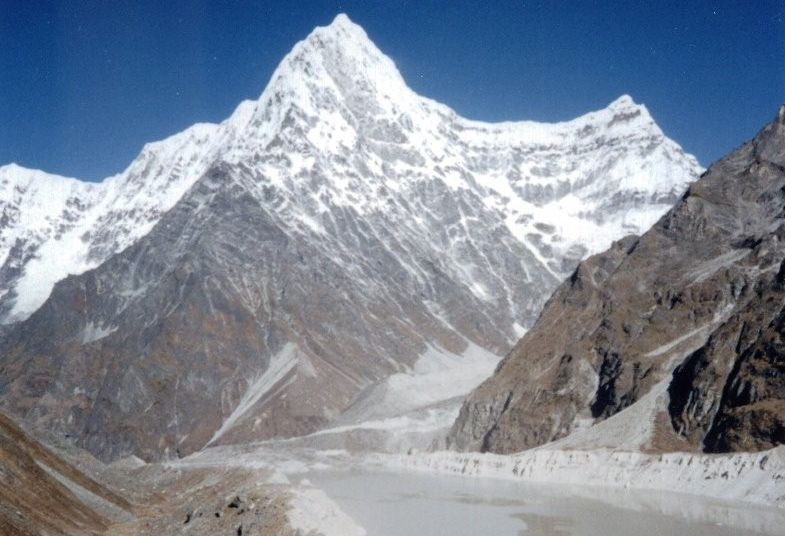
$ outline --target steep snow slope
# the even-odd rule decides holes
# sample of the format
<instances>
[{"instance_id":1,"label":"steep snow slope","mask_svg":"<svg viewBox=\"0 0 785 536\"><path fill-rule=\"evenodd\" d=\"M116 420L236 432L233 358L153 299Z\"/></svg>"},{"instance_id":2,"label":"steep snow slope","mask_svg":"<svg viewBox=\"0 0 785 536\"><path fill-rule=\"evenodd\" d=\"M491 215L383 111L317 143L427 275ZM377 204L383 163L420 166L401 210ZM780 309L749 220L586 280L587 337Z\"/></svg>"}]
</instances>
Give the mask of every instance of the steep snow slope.
<instances>
[{"instance_id":1,"label":"steep snow slope","mask_svg":"<svg viewBox=\"0 0 785 536\"><path fill-rule=\"evenodd\" d=\"M501 356L533 321L547 295L581 258L626 233L642 231L673 203L699 171L696 161L663 135L644 107L623 96L603 110L560 124L513 123L487 124L462 119L448 108L411 92L394 66L346 16L339 16L329 27L318 28L285 57L258 101L244 103L222 125L202 125L147 148L125 173L94 187L66 240L55 232L57 215L33 234L10 222L3 232L28 253L3 268L9 319L33 315L6 330L0 342L0 392L4 407L38 425L69 433L105 459L134 453L149 458L188 452L216 443L310 433L329 423L354 402L354 417L375 414L361 401L377 399L384 380L394 373L388 393L421 383L416 371L432 371L433 348L458 363L474 349ZM57 278L82 271L57 283L42 307L35 309ZM473 370L490 371L485 358ZM58 254L66 243L72 261ZM27 289L42 288L35 301Z\"/></svg>"}]
</instances>

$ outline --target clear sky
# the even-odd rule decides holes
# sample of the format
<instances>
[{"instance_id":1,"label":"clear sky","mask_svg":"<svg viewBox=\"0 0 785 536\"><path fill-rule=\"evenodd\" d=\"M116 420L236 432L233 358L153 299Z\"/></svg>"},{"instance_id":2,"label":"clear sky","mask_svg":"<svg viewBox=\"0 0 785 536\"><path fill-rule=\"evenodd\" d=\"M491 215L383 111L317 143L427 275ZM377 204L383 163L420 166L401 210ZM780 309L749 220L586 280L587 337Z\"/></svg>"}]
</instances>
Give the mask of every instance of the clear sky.
<instances>
[{"instance_id":1,"label":"clear sky","mask_svg":"<svg viewBox=\"0 0 785 536\"><path fill-rule=\"evenodd\" d=\"M338 12L346 12L396 64L413 90L447 104L466 117L490 121L526 119L549 121L564 120L604 106L624 92L646 105L665 132L706 165L755 134L785 100L785 1L557 1L308 1L253 2L204 0L100 1L0 0L0 165L9 162L94 181L123 170L146 142L161 139L199 121L222 121L242 99L258 97L280 59L315 26L328 24Z\"/></svg>"}]
</instances>

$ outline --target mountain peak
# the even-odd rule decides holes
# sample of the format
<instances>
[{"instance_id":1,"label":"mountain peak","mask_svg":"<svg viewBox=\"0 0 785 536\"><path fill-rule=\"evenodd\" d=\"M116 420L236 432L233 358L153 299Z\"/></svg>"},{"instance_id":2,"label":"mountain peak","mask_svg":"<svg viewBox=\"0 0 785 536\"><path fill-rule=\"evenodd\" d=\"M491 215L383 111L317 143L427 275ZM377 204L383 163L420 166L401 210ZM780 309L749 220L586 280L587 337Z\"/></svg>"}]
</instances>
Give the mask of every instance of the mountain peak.
<instances>
[{"instance_id":1,"label":"mountain peak","mask_svg":"<svg viewBox=\"0 0 785 536\"><path fill-rule=\"evenodd\" d=\"M336 16L331 23L325 26L316 26L303 42L314 44L318 46L332 45L333 46L338 45L347 52L360 52L363 54L369 54L373 56L385 56L375 45L369 37L364 28L354 22L345 14L341 13Z\"/></svg>"},{"instance_id":2,"label":"mountain peak","mask_svg":"<svg viewBox=\"0 0 785 536\"><path fill-rule=\"evenodd\" d=\"M15 183L20 182L28 183L32 181L62 183L83 182L77 179L46 172L38 169L30 168L20 165L15 162L12 162L4 165L0 165L0 180L5 181L9 180Z\"/></svg>"},{"instance_id":3,"label":"mountain peak","mask_svg":"<svg viewBox=\"0 0 785 536\"><path fill-rule=\"evenodd\" d=\"M770 123L759 132L754 141L756 145L756 152L761 159L768 161L780 166L785 165L785 145L782 141L785 137L785 103L778 110L777 114L773 121Z\"/></svg>"},{"instance_id":4,"label":"mountain peak","mask_svg":"<svg viewBox=\"0 0 785 536\"><path fill-rule=\"evenodd\" d=\"M643 128L659 135L664 135L661 130L652 117L648 109L644 104L638 103L628 94L623 94L611 102L602 112L605 117L609 120L609 124L613 124L622 128Z\"/></svg>"},{"instance_id":5,"label":"mountain peak","mask_svg":"<svg viewBox=\"0 0 785 536\"><path fill-rule=\"evenodd\" d=\"M317 30L344 33L354 33L367 39L367 35L362 27L354 22L344 13L339 13L329 25L315 28Z\"/></svg>"},{"instance_id":6,"label":"mountain peak","mask_svg":"<svg viewBox=\"0 0 785 536\"><path fill-rule=\"evenodd\" d=\"M639 106L629 94L623 94L617 98L608 105L608 108L619 109L624 108L637 107Z\"/></svg>"},{"instance_id":7,"label":"mountain peak","mask_svg":"<svg viewBox=\"0 0 785 536\"><path fill-rule=\"evenodd\" d=\"M637 102L628 94L623 94L608 105L606 109L611 111L616 115L633 114L642 118L653 121L647 108L645 105Z\"/></svg>"},{"instance_id":8,"label":"mountain peak","mask_svg":"<svg viewBox=\"0 0 785 536\"><path fill-rule=\"evenodd\" d=\"M315 28L305 39L297 43L276 70L271 80L273 84L277 82L296 85L337 89L342 92L399 90L406 85L393 61L377 48L363 28L353 22L344 14L338 14L330 25Z\"/></svg>"},{"instance_id":9,"label":"mountain peak","mask_svg":"<svg viewBox=\"0 0 785 536\"><path fill-rule=\"evenodd\" d=\"M404 105L416 100L416 96L408 87L393 61L378 49L363 29L343 14L338 14L330 25L315 28L306 38L296 44L277 67L256 105L247 107L252 115L247 118L252 130L245 132L257 141L275 133L287 118L290 109L297 109L296 115L313 118L322 117L327 110L338 110L342 102L355 114L364 115L373 109L378 117L380 110L391 108L393 103ZM257 126L262 126L264 130L258 131Z\"/></svg>"}]
</instances>

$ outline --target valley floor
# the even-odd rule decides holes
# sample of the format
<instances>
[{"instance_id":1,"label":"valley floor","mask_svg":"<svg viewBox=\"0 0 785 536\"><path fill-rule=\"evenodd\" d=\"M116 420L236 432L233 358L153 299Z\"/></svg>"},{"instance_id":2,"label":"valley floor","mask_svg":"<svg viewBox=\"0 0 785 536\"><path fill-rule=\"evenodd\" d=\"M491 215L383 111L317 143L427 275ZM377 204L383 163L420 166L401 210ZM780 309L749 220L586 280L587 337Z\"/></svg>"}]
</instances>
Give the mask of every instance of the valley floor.
<instances>
[{"instance_id":1,"label":"valley floor","mask_svg":"<svg viewBox=\"0 0 785 536\"><path fill-rule=\"evenodd\" d=\"M174 534L201 535L216 534L280 536L382 536L444 533L457 536L481 533L547 535L631 534L777 535L785 524L785 447L755 454L709 455L680 453L653 455L607 449L571 450L548 447L511 455L446 452L370 453L366 434L379 443L385 442L378 430L354 427L295 440L212 447L182 459L148 465L133 457L106 466L78 449L58 444L48 450L7 419L0 422L1 475L5 475L6 508L0 511L0 534L60 534L165 535ZM319 444L323 442L361 446L353 451Z\"/></svg>"},{"instance_id":2,"label":"valley floor","mask_svg":"<svg viewBox=\"0 0 785 536\"><path fill-rule=\"evenodd\" d=\"M436 518L451 535L472 534L467 528L475 525L459 522L466 509L478 509L471 519L482 520L498 534L517 534L528 526L531 534L629 534L639 521L656 532L657 527L672 527L676 534L780 534L785 522L785 447L757 454L705 455L682 453L655 455L605 450L584 451L536 450L508 456L449 452L394 454L350 453L344 450L320 450L269 443L252 446L211 448L170 465L180 469L242 467L249 469L275 468L277 480L286 482L318 498L320 526L316 529L325 534L375 534L426 534ZM312 506L292 504L303 516ZM613 528L603 525L609 518L617 520ZM420 527L420 532L412 532L407 523Z\"/></svg>"},{"instance_id":3,"label":"valley floor","mask_svg":"<svg viewBox=\"0 0 785 536\"><path fill-rule=\"evenodd\" d=\"M242 445L215 445L182 459L150 465L132 458L106 466L81 451L56 444L59 461L31 438L24 436L26 453L13 450L24 433L9 420L1 422L0 435L7 438L5 468L33 463L45 471L30 485L55 487L64 500L64 512L82 508L87 518L63 518L72 526L60 534L165 534L302 535L347 536L406 534L432 534L435 522L452 536L477 533L478 527L461 518L466 513L498 534L607 534L630 534L639 522L652 527L671 527L673 534L780 534L785 522L785 446L755 454L707 455L690 453L644 454L633 448L608 448L585 432L550 445L513 455L429 451L454 421L465 394L493 369L497 357L474 351L470 359L440 360L391 377L372 389L335 426L304 437ZM604 423L606 439L632 435L618 432L642 421L635 405ZM41 518L33 501L16 501L16 509L32 523ZM5 518L20 526L16 510L8 510ZM421 389L437 381L442 389ZM647 430L636 430L635 438L647 436ZM602 524L607 519L616 520L613 528Z\"/></svg>"}]
</instances>

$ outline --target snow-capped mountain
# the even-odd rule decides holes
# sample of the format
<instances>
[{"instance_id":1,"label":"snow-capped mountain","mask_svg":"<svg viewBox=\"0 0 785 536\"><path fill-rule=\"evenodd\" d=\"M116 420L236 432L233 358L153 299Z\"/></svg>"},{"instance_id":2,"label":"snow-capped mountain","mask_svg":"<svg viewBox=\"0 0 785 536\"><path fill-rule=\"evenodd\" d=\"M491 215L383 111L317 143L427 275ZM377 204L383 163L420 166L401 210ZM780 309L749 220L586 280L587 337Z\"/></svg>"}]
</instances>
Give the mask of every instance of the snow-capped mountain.
<instances>
[{"instance_id":1,"label":"snow-capped mountain","mask_svg":"<svg viewBox=\"0 0 785 536\"><path fill-rule=\"evenodd\" d=\"M34 423L66 431L105 459L132 452L148 457L193 451L209 443L306 433L331 421L355 400L373 399L359 394L392 374L426 369L431 375L445 354L444 366L476 356L502 355L533 322L547 296L584 256L601 250L625 234L643 232L677 200L700 171L697 161L664 136L644 107L625 95L604 109L558 125L523 122L491 124L463 119L447 107L411 92L394 66L346 16L315 30L284 58L259 100L243 102L221 125L199 124L166 140L148 145L126 171L97 185L7 166L0 169L3 209L0 231L2 314L8 326L0 343L0 393L4 407Z\"/></svg>"},{"instance_id":2,"label":"snow-capped mountain","mask_svg":"<svg viewBox=\"0 0 785 536\"><path fill-rule=\"evenodd\" d=\"M297 132L306 136L293 152L276 151L282 161L264 166L270 182L294 191L293 176L316 168L337 172L338 178L323 185L332 203L365 211L385 211L387 200L362 178L368 177L389 187L404 188L431 179L453 190L468 190L477 196L486 209L499 213L512 234L528 248L541 269L560 280L585 253L600 251L621 234L645 230L699 172L698 163L662 134L643 105L636 105L628 95L615 100L608 108L559 125L525 122L490 124L465 120L445 106L414 94L405 84L393 63L368 40L363 30L340 15L330 27L318 29L286 56L260 100L243 102L229 119L220 125L200 123L165 140L148 144L127 170L96 185L10 165L0 167L2 221L0 229L2 320L6 322L25 318L44 302L56 280L91 269L149 232L160 216L174 205L212 163L221 160L236 163L259 157L262 150L267 164L286 123L309 121ZM313 191L300 216L306 222L318 219L325 209ZM343 155L347 162L326 162L324 156ZM363 159L362 174L351 167Z\"/></svg>"}]
</instances>

